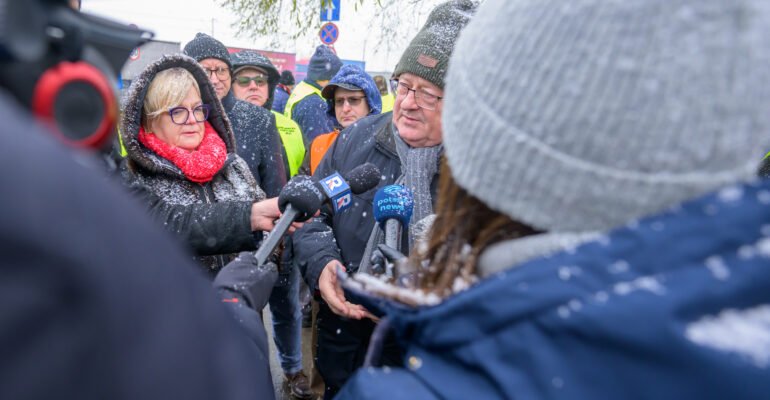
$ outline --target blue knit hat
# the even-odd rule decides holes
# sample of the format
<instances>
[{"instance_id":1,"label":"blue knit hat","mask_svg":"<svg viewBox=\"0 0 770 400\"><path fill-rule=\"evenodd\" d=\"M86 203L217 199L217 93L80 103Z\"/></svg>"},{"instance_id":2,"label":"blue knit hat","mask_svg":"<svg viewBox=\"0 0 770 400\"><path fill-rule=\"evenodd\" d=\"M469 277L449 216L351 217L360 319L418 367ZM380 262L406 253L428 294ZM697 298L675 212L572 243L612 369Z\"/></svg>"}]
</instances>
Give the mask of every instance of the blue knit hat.
<instances>
[{"instance_id":1,"label":"blue knit hat","mask_svg":"<svg viewBox=\"0 0 770 400\"><path fill-rule=\"evenodd\" d=\"M355 65L344 65L339 71L331 80L329 84L322 90L322 95L327 101L327 113L331 116L336 118L334 100L334 93L338 87L349 90L361 90L364 92L370 111L368 115L373 115L380 114L382 109L381 95L373 79L364 71L359 67Z\"/></svg>"},{"instance_id":2,"label":"blue knit hat","mask_svg":"<svg viewBox=\"0 0 770 400\"><path fill-rule=\"evenodd\" d=\"M310 81L317 81L330 80L339 70L342 66L341 60L333 53L331 49L324 45L319 45L315 51L309 62L306 79Z\"/></svg>"}]
</instances>

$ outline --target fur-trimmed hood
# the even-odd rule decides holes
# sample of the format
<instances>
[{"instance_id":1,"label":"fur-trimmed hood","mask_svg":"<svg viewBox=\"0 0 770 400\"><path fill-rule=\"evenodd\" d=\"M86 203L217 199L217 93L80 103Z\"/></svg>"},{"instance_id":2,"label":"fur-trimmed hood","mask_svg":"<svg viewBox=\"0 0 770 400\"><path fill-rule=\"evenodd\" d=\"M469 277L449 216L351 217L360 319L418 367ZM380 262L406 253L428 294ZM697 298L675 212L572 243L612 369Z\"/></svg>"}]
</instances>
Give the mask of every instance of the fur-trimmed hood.
<instances>
[{"instance_id":1,"label":"fur-trimmed hood","mask_svg":"<svg viewBox=\"0 0 770 400\"><path fill-rule=\"evenodd\" d=\"M120 135L130 160L150 171L161 172L166 164L160 161L160 157L141 144L138 139L138 134L141 123L141 116L144 101L149 85L158 73L164 70L177 67L183 68L190 72L199 85L202 102L211 106L208 121L225 143L229 160L235 152L235 139L231 124L219 99L206 73L194 59L182 54L165 56L146 67L133 82L123 100L123 112L120 125Z\"/></svg>"}]
</instances>

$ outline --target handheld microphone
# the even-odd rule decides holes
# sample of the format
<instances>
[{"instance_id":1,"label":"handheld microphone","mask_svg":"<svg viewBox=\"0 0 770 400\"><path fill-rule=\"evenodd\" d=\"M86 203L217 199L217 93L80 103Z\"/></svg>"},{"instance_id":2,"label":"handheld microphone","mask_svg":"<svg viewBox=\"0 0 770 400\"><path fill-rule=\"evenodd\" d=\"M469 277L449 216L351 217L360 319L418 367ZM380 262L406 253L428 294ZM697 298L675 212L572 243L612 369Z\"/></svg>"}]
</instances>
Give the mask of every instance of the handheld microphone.
<instances>
[{"instance_id":1,"label":"handheld microphone","mask_svg":"<svg viewBox=\"0 0 770 400\"><path fill-rule=\"evenodd\" d=\"M412 215L414 204L413 196L410 190L403 186L399 185L389 185L379 189L375 195L373 202L373 214L375 219L385 231L385 244L394 249L400 250L401 240L400 241L402 227L408 226Z\"/></svg>"},{"instance_id":2,"label":"handheld microphone","mask_svg":"<svg viewBox=\"0 0 770 400\"><path fill-rule=\"evenodd\" d=\"M313 181L310 177L299 175L292 178L282 190L278 199L279 208L283 214L278 220L274 228L265 241L256 252L257 266L265 263L267 259L294 221L305 221L311 218L321 207L326 200L331 200L336 211L349 207L352 199L351 193L360 194L373 188L380 182L380 170L370 162L352 169L347 175L347 182L336 172L320 182ZM327 181L332 182L334 196L329 196ZM343 203L342 208L337 207L337 203Z\"/></svg>"},{"instance_id":3,"label":"handheld microphone","mask_svg":"<svg viewBox=\"0 0 770 400\"><path fill-rule=\"evenodd\" d=\"M348 173L345 179L337 172L320 180L319 183L321 188L330 200L335 213L350 207L352 200L351 192L355 194L359 194L368 191L377 185L380 180L380 171L376 166L370 163L365 163L355 168Z\"/></svg>"}]
</instances>

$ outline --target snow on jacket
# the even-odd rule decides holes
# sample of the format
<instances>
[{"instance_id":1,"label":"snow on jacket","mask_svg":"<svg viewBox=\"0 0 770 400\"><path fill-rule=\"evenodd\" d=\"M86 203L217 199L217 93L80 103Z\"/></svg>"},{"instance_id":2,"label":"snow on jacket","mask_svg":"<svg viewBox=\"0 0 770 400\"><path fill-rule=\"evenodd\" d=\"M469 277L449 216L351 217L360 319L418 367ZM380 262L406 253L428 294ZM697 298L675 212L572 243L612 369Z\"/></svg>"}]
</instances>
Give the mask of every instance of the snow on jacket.
<instances>
[{"instance_id":1,"label":"snow on jacket","mask_svg":"<svg viewBox=\"0 0 770 400\"><path fill-rule=\"evenodd\" d=\"M323 268L329 261L336 259L343 263L349 271L356 271L375 223L372 210L372 200L378 188L393 183L401 174L401 164L398 157L392 132L392 113L364 117L352 126L342 131L315 171L314 176L322 178L338 172L343 176L356 167L368 162L378 167L382 175L382 179L378 187L361 194L353 194L352 207L335 214L323 209L320 216L308 222L293 235L295 256L295 260L302 269L307 283L314 291L317 287L318 279ZM434 177L431 188L434 195L438 179ZM405 231L403 238L405 249L408 243Z\"/></svg>"},{"instance_id":2,"label":"snow on jacket","mask_svg":"<svg viewBox=\"0 0 770 400\"><path fill-rule=\"evenodd\" d=\"M176 234L203 256L198 260L211 271L218 270L232 258L234 250L249 250L255 247L255 239L250 228L251 203L264 198L264 194L258 187L245 161L235 154L235 142L229 121L203 69L191 58L181 55L165 56L147 67L133 83L124 101L124 110L121 122L121 136L127 152L127 167L126 176L129 186L145 188L148 193L145 197L153 215L169 230ZM188 180L179 168L141 144L138 138L143 103L149 84L159 71L179 66L191 72L200 87L202 101L212 106L208 121L225 143L228 154L225 164L209 183L199 184ZM184 207L188 212L198 205L202 214L174 211L175 206ZM210 208L205 206L216 203L228 205L218 208ZM203 224L193 223L191 216ZM193 241L187 241L191 237L198 238ZM205 242L200 242L205 236Z\"/></svg>"},{"instance_id":3,"label":"snow on jacket","mask_svg":"<svg viewBox=\"0 0 770 400\"><path fill-rule=\"evenodd\" d=\"M237 145L236 152L245 160L258 184L268 197L276 197L286 182L286 174L283 150L275 122L275 118L269 110L235 98L231 90L222 100L222 104L232 125Z\"/></svg>"},{"instance_id":4,"label":"snow on jacket","mask_svg":"<svg viewBox=\"0 0 770 400\"><path fill-rule=\"evenodd\" d=\"M350 380L337 399L375 399L398 398L423 399L510 398L608 399L617 398L695 399L764 398L770 390L770 323L770 180L733 186L677 207L668 212L632 223L577 248L532 260L487 279L434 307L412 309L349 291L348 298L387 318L407 352L404 368L362 369Z\"/></svg>"}]
</instances>

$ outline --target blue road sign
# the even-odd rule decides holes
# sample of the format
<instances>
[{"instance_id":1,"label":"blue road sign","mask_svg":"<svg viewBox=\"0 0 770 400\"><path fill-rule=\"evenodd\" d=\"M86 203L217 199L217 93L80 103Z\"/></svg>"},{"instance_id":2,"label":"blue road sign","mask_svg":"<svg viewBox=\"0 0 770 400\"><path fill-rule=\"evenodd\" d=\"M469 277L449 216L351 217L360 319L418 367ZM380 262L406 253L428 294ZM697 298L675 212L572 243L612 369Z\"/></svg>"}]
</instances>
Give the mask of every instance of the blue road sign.
<instances>
[{"instance_id":1,"label":"blue road sign","mask_svg":"<svg viewBox=\"0 0 770 400\"><path fill-rule=\"evenodd\" d=\"M341 0L323 0L321 3L321 7L320 18L321 22L330 21L339 21L340 17L340 8Z\"/></svg>"},{"instance_id":2,"label":"blue road sign","mask_svg":"<svg viewBox=\"0 0 770 400\"><path fill-rule=\"evenodd\" d=\"M319 37L322 43L327 45L331 45L337 41L339 34L339 29L335 24L331 22L326 22L321 28L319 32Z\"/></svg>"}]
</instances>

